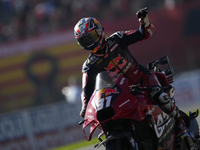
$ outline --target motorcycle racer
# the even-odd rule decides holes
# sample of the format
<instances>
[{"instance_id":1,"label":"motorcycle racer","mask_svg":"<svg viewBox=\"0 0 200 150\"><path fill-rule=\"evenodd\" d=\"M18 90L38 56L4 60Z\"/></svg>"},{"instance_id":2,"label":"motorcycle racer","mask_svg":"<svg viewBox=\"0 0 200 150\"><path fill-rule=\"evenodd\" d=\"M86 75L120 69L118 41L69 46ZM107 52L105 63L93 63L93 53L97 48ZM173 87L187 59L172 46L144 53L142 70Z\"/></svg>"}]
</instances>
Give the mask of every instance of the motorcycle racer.
<instances>
[{"instance_id":1,"label":"motorcycle racer","mask_svg":"<svg viewBox=\"0 0 200 150\"><path fill-rule=\"evenodd\" d=\"M176 122L176 135L179 136L186 132L186 127L181 117L177 106L171 102L170 98L161 88L161 86L155 75L151 73L148 69L138 63L136 59L133 57L128 49L128 46L137 42L142 41L149 38L154 32L155 28L150 22L148 18L148 13L147 8L143 8L136 13L138 19L140 23L140 26L138 30L120 31L116 32L109 37L105 39L104 29L101 23L96 19L92 17L84 18L80 19L78 23L75 25L74 30L75 38L77 42L82 48L91 53L85 62L84 62L82 70L82 91L81 95L82 101L82 109L80 113L81 116L84 117L87 105L94 90L95 82L96 77L98 73L104 71L108 71L111 77L118 73L122 73L131 83L136 85L139 84L144 87L152 87L149 93L152 99L152 103L156 104L166 113L170 116L175 118Z\"/></svg>"}]
</instances>

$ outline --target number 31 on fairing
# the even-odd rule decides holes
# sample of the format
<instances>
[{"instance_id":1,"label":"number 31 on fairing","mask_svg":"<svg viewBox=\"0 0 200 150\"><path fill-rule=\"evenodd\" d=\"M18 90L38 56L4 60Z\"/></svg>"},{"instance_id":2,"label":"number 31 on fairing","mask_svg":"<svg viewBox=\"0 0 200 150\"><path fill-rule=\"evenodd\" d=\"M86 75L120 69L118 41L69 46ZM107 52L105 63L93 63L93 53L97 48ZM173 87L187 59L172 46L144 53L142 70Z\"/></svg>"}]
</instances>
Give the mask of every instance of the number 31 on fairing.
<instances>
[{"instance_id":1,"label":"number 31 on fairing","mask_svg":"<svg viewBox=\"0 0 200 150\"><path fill-rule=\"evenodd\" d=\"M96 110L97 111L102 110L104 107L104 102L106 104L105 107L106 108L110 106L111 102L111 100L112 96L110 96L100 99L94 99L91 104L92 104L92 105Z\"/></svg>"}]
</instances>

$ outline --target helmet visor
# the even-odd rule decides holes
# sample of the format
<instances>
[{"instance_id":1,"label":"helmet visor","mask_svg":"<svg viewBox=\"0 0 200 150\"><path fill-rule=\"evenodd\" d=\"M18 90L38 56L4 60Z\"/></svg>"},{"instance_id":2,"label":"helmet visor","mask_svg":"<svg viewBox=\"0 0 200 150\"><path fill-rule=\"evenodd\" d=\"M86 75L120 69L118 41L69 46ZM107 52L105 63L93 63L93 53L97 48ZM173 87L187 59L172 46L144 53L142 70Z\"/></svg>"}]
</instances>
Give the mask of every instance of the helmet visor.
<instances>
[{"instance_id":1,"label":"helmet visor","mask_svg":"<svg viewBox=\"0 0 200 150\"><path fill-rule=\"evenodd\" d=\"M82 47L85 49L94 49L95 43L97 43L100 38L101 35L100 34L99 29L95 29L97 30L94 30L90 32L79 38L77 38L77 41L80 45Z\"/></svg>"}]
</instances>

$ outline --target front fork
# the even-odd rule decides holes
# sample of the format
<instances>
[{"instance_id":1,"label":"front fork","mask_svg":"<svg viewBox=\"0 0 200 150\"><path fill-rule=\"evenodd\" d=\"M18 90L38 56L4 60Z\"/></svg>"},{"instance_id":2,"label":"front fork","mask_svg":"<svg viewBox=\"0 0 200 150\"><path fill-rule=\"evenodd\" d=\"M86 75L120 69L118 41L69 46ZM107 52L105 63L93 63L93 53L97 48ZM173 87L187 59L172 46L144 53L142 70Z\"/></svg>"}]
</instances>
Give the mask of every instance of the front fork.
<instances>
[{"instance_id":1,"label":"front fork","mask_svg":"<svg viewBox=\"0 0 200 150\"><path fill-rule=\"evenodd\" d=\"M133 150L138 150L138 146L136 141L134 140L132 136L132 132L119 132L121 133L117 132L113 133L109 133L104 140L101 138L104 134L105 135L103 131L102 134L101 132L98 136L98 140L99 138L100 143L99 143L94 146L95 148L99 148L102 144L103 145L106 147L106 143L107 143L111 140L126 138L130 144Z\"/></svg>"}]
</instances>

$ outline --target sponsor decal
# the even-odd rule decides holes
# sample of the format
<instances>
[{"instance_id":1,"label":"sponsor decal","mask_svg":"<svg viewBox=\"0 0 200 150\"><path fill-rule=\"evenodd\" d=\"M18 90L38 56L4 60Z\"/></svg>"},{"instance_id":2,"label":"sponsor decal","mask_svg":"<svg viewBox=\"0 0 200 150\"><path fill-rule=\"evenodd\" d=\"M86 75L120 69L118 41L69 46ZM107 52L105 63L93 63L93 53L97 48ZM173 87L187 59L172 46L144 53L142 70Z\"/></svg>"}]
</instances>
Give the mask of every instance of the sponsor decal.
<instances>
[{"instance_id":1,"label":"sponsor decal","mask_svg":"<svg viewBox=\"0 0 200 150\"><path fill-rule=\"evenodd\" d=\"M150 115L155 109L155 105L151 110L146 113L146 115Z\"/></svg>"},{"instance_id":2,"label":"sponsor decal","mask_svg":"<svg viewBox=\"0 0 200 150\"><path fill-rule=\"evenodd\" d=\"M166 131L164 135L163 136L164 130L168 125L171 121L173 119L170 118L167 122L167 123L159 127L155 124L154 123L154 128L157 136L159 139L162 135L162 138L160 140L162 141L166 136L172 128L174 126L170 126L170 128L168 128L167 133Z\"/></svg>"},{"instance_id":3,"label":"sponsor decal","mask_svg":"<svg viewBox=\"0 0 200 150\"><path fill-rule=\"evenodd\" d=\"M133 74L137 74L139 70L138 69L134 71Z\"/></svg>"},{"instance_id":4,"label":"sponsor decal","mask_svg":"<svg viewBox=\"0 0 200 150\"><path fill-rule=\"evenodd\" d=\"M136 30L131 30L123 32L127 35L129 35L135 33Z\"/></svg>"},{"instance_id":5,"label":"sponsor decal","mask_svg":"<svg viewBox=\"0 0 200 150\"><path fill-rule=\"evenodd\" d=\"M110 52L114 52L112 51L117 48L118 44L116 43L110 50Z\"/></svg>"},{"instance_id":6,"label":"sponsor decal","mask_svg":"<svg viewBox=\"0 0 200 150\"><path fill-rule=\"evenodd\" d=\"M128 100L119 105L119 108L123 106L129 102L130 100L128 98Z\"/></svg>"},{"instance_id":7,"label":"sponsor decal","mask_svg":"<svg viewBox=\"0 0 200 150\"><path fill-rule=\"evenodd\" d=\"M93 59L90 63L91 65L98 61L99 61L100 58L96 57L97 58L91 58Z\"/></svg>"},{"instance_id":8,"label":"sponsor decal","mask_svg":"<svg viewBox=\"0 0 200 150\"><path fill-rule=\"evenodd\" d=\"M174 125L174 123L172 123L165 133L161 136L163 137L159 137L161 138L158 140L159 143L163 141L172 129ZM168 120L171 121L171 120L172 119ZM165 147L166 147L166 146L165 145Z\"/></svg>"},{"instance_id":9,"label":"sponsor decal","mask_svg":"<svg viewBox=\"0 0 200 150\"><path fill-rule=\"evenodd\" d=\"M164 147L160 147L161 149L162 150L170 149L171 150L173 149L173 145L172 144L174 140L174 134L172 134L170 138L170 141L165 141L164 143ZM170 147L171 145L171 149Z\"/></svg>"},{"instance_id":10,"label":"sponsor decal","mask_svg":"<svg viewBox=\"0 0 200 150\"><path fill-rule=\"evenodd\" d=\"M110 48L115 42L110 40L108 40L107 43Z\"/></svg>"},{"instance_id":11,"label":"sponsor decal","mask_svg":"<svg viewBox=\"0 0 200 150\"><path fill-rule=\"evenodd\" d=\"M103 93L106 95L117 94L119 93L116 87L114 89L106 88Z\"/></svg>"},{"instance_id":12,"label":"sponsor decal","mask_svg":"<svg viewBox=\"0 0 200 150\"><path fill-rule=\"evenodd\" d=\"M127 66L123 69L123 73L124 73L130 68L131 64L130 61Z\"/></svg>"},{"instance_id":13,"label":"sponsor decal","mask_svg":"<svg viewBox=\"0 0 200 150\"><path fill-rule=\"evenodd\" d=\"M95 64L98 64L104 60L102 59L101 59Z\"/></svg>"},{"instance_id":14,"label":"sponsor decal","mask_svg":"<svg viewBox=\"0 0 200 150\"><path fill-rule=\"evenodd\" d=\"M147 31L150 35L151 37L153 33L151 29L147 29Z\"/></svg>"},{"instance_id":15,"label":"sponsor decal","mask_svg":"<svg viewBox=\"0 0 200 150\"><path fill-rule=\"evenodd\" d=\"M112 77L118 73L119 72L121 71L118 69L122 69L127 63L127 61L119 54L118 53L118 57L115 58L109 62L108 66L104 68L105 70L110 71L112 71L108 74ZM131 63L129 63L128 66L125 67L122 71L125 73L131 65Z\"/></svg>"},{"instance_id":16,"label":"sponsor decal","mask_svg":"<svg viewBox=\"0 0 200 150\"><path fill-rule=\"evenodd\" d=\"M157 122L157 126L161 126L163 124L169 119L169 115L167 115L167 114L163 112L162 116L160 113L158 116Z\"/></svg>"},{"instance_id":17,"label":"sponsor decal","mask_svg":"<svg viewBox=\"0 0 200 150\"><path fill-rule=\"evenodd\" d=\"M87 117L91 119L94 119L94 116L88 115Z\"/></svg>"},{"instance_id":18,"label":"sponsor decal","mask_svg":"<svg viewBox=\"0 0 200 150\"><path fill-rule=\"evenodd\" d=\"M157 121L154 125L154 129L158 138L160 138L159 141L159 143L164 140L169 133L172 129L174 125L173 121L172 123L172 118L169 118L169 114L168 116L167 114L163 112L163 115L159 114L158 117ZM167 129L167 130L165 133L164 130ZM169 128L169 126L170 122L171 124Z\"/></svg>"},{"instance_id":19,"label":"sponsor decal","mask_svg":"<svg viewBox=\"0 0 200 150\"><path fill-rule=\"evenodd\" d=\"M174 140L174 134L172 134L170 138L170 141L167 142L167 148L169 148L172 144Z\"/></svg>"},{"instance_id":20,"label":"sponsor decal","mask_svg":"<svg viewBox=\"0 0 200 150\"><path fill-rule=\"evenodd\" d=\"M120 82L120 86L121 85L124 83L125 79L126 78L122 78Z\"/></svg>"}]
</instances>

